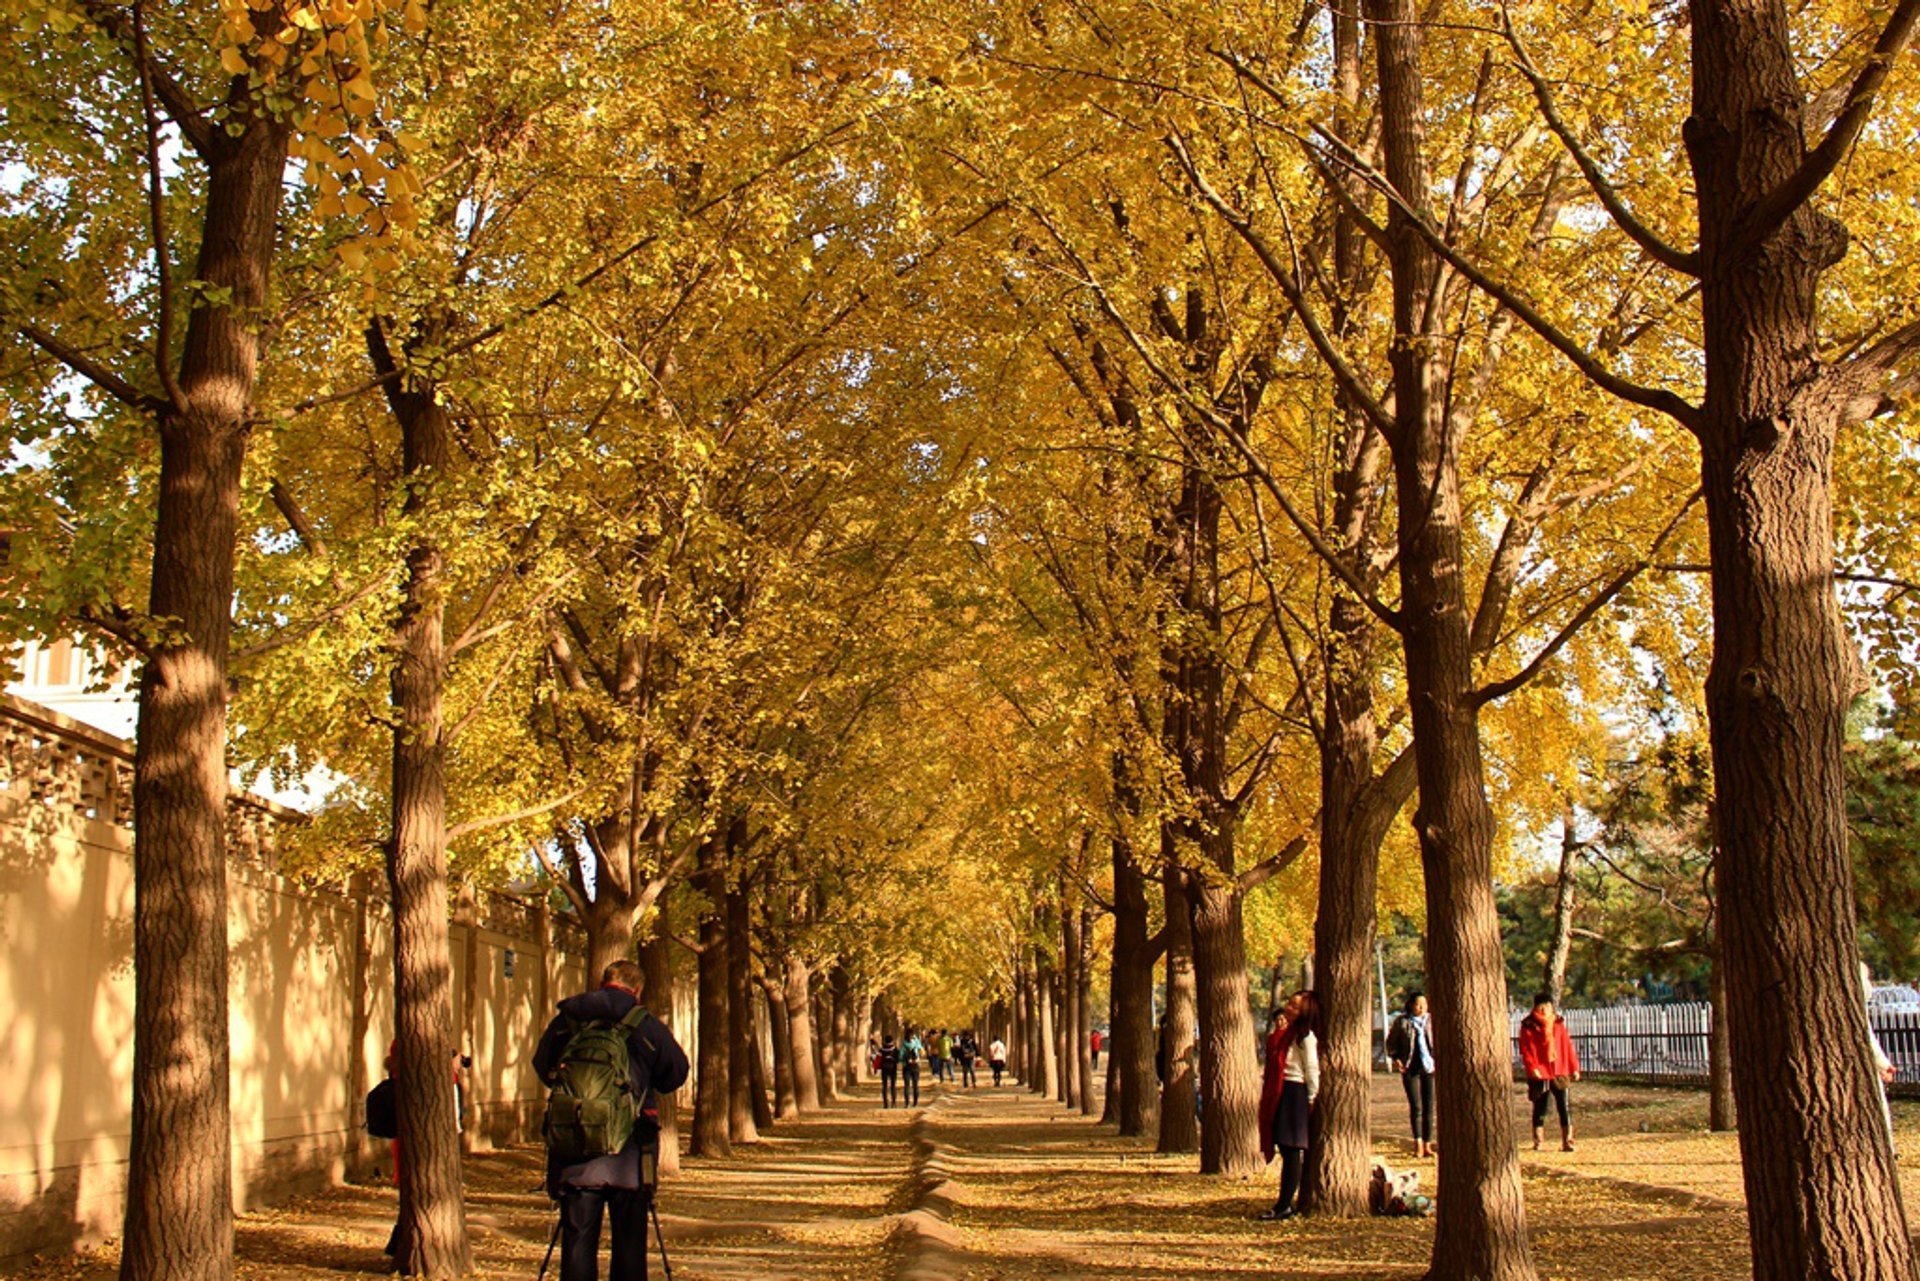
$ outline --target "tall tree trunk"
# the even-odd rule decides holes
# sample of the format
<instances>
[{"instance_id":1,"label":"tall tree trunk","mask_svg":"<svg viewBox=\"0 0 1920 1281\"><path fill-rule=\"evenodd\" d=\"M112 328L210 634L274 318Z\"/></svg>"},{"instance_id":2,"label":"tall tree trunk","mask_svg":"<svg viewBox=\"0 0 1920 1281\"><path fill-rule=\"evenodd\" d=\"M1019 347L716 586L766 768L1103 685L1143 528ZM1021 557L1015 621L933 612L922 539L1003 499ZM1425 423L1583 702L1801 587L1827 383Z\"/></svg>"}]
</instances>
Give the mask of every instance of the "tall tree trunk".
<instances>
[{"instance_id":1,"label":"tall tree trunk","mask_svg":"<svg viewBox=\"0 0 1920 1281\"><path fill-rule=\"evenodd\" d=\"M1192 932L1204 1118L1200 1130L1201 1172L1239 1177L1252 1176L1264 1168L1257 1123L1260 1091L1260 1068L1255 1054L1240 894L1231 884L1222 884L1215 875L1203 873L1189 878L1189 893L1194 905Z\"/></svg>"},{"instance_id":2,"label":"tall tree trunk","mask_svg":"<svg viewBox=\"0 0 1920 1281\"><path fill-rule=\"evenodd\" d=\"M226 703L234 556L242 467L262 344L257 322L268 292L290 130L276 115L237 110L207 144L207 197L196 278L208 283L207 304L190 310L177 380L181 403L158 412L160 457L149 614L176 623L152 648L140 679L134 770L135 904L133 923L135 1000L131 1138L121 1272L124 1281L222 1281L231 1276L233 1248L229 1087L226 855Z\"/></svg>"},{"instance_id":3,"label":"tall tree trunk","mask_svg":"<svg viewBox=\"0 0 1920 1281\"><path fill-rule=\"evenodd\" d=\"M1430 1276L1435 1281L1530 1281L1534 1277L1514 1141L1504 962L1492 884L1493 816L1484 791L1470 617L1465 595L1458 457L1442 387L1444 347L1437 329L1439 262L1417 225L1396 205L1388 229L1395 333L1405 336L1392 349L1394 431L1390 443L1396 479L1402 634L1418 771L1419 802L1415 817L1426 887L1428 962L1436 1042L1446 1047L1449 1069L1436 1077L1436 1111L1445 1135L1439 1166L1436 1229ZM1421 61L1423 30L1414 0L1366 0L1377 59L1384 159L1388 179L1417 207L1423 207L1428 189Z\"/></svg>"},{"instance_id":4,"label":"tall tree trunk","mask_svg":"<svg viewBox=\"0 0 1920 1281\"><path fill-rule=\"evenodd\" d=\"M813 1056L815 1075L822 1103L834 1101L840 1097L832 1079L827 1051L832 1021L830 997L820 974L810 974L809 983Z\"/></svg>"},{"instance_id":5,"label":"tall tree trunk","mask_svg":"<svg viewBox=\"0 0 1920 1281\"><path fill-rule=\"evenodd\" d=\"M854 1065L858 1057L854 1040L855 1011L852 979L844 965L836 961L828 973L832 1005L832 1068L836 1075L836 1087L848 1093L859 1084Z\"/></svg>"},{"instance_id":6,"label":"tall tree trunk","mask_svg":"<svg viewBox=\"0 0 1920 1281\"><path fill-rule=\"evenodd\" d=\"M407 557L407 581L394 635L390 695L395 718L391 764L392 832L387 852L394 932L396 1067L400 1153L399 1269L404 1276L463 1277L473 1270L465 1220L457 1105L451 1068L458 1046L454 1030L446 848L446 747L442 714L447 667L443 630L445 608L442 553L426 532L431 490L444 480L453 453L451 423L431 384L411 385L396 381L388 384L388 399L402 430L407 514L423 526ZM379 373L396 369L377 323L368 329L369 348Z\"/></svg>"},{"instance_id":7,"label":"tall tree trunk","mask_svg":"<svg viewBox=\"0 0 1920 1281\"><path fill-rule=\"evenodd\" d=\"M853 1041L856 1084L872 1080L872 1072L866 1048L875 1028L874 998L867 983L863 980L859 987L856 1002L857 1016Z\"/></svg>"},{"instance_id":8,"label":"tall tree trunk","mask_svg":"<svg viewBox=\"0 0 1920 1281\"><path fill-rule=\"evenodd\" d=\"M771 1054L771 1039L768 1028L770 1015L761 1013L765 1003L763 995L750 983L740 990L739 1001L750 1010L749 1049L751 1104L756 1133L771 1129L775 1120L772 1103Z\"/></svg>"},{"instance_id":9,"label":"tall tree trunk","mask_svg":"<svg viewBox=\"0 0 1920 1281\"><path fill-rule=\"evenodd\" d=\"M1730 1132L1738 1129L1730 1043L1726 1014L1726 996L1724 967L1716 946L1711 962L1709 990L1709 1032L1708 1055L1709 1083L1709 1130L1715 1132Z\"/></svg>"},{"instance_id":10,"label":"tall tree trunk","mask_svg":"<svg viewBox=\"0 0 1920 1281\"><path fill-rule=\"evenodd\" d=\"M1557 1007L1562 1001L1567 963L1569 958L1575 906L1575 891L1574 874L1582 845L1576 836L1573 810L1569 804L1563 817L1562 846L1556 881L1555 902L1551 936L1544 974L1544 988L1551 996Z\"/></svg>"},{"instance_id":11,"label":"tall tree trunk","mask_svg":"<svg viewBox=\"0 0 1920 1281\"><path fill-rule=\"evenodd\" d=\"M802 1113L821 1110L822 1102L815 1050L808 967L797 952L789 952L786 957L785 994L797 1109Z\"/></svg>"},{"instance_id":12,"label":"tall tree trunk","mask_svg":"<svg viewBox=\"0 0 1920 1281\"><path fill-rule=\"evenodd\" d=\"M1750 1235L1757 1281L1812 1277L1912 1279L1916 1271L1889 1137L1882 1122L1858 974L1856 917L1844 802L1842 751L1854 675L1833 588L1832 451L1837 430L1860 396L1823 373L1816 311L1820 275L1846 252L1846 231L1802 195L1773 227L1754 223L1808 157L1801 85L1787 7L1758 0L1692 0L1693 108L1684 130L1697 193L1706 392L1698 427L1711 559L1715 647L1706 688L1715 780L1717 904Z\"/></svg>"},{"instance_id":13,"label":"tall tree trunk","mask_svg":"<svg viewBox=\"0 0 1920 1281\"><path fill-rule=\"evenodd\" d=\"M1023 958L1016 963L1014 984L1009 1023L1010 1032L1007 1038L1010 1070L1013 1078L1024 1084L1028 1081L1027 1062L1027 1020L1029 981Z\"/></svg>"},{"instance_id":14,"label":"tall tree trunk","mask_svg":"<svg viewBox=\"0 0 1920 1281\"><path fill-rule=\"evenodd\" d=\"M640 958L645 974L644 1002L652 1013L663 1021L678 1036L683 1028L678 1019L677 994L672 950L678 945L672 940L667 901L664 897L660 901L653 935L641 949ZM664 1175L678 1174L680 1167L678 1112L679 1091L658 1095L660 1134L659 1170Z\"/></svg>"},{"instance_id":15,"label":"tall tree trunk","mask_svg":"<svg viewBox=\"0 0 1920 1281\"><path fill-rule=\"evenodd\" d=\"M697 856L696 877L700 893L706 901L699 926L698 983L698 1077L695 1088L690 1155L725 1158L731 1155L729 1115L731 1086L730 993L728 985L730 954L725 918L726 872L719 839L711 835L701 841Z\"/></svg>"},{"instance_id":16,"label":"tall tree trunk","mask_svg":"<svg viewBox=\"0 0 1920 1281\"><path fill-rule=\"evenodd\" d=\"M1078 924L1075 940L1075 987L1072 1003L1076 1016L1072 1038L1077 1066L1079 1108L1082 1115L1092 1117L1098 1113L1094 1088L1095 1072L1092 1059L1091 1038L1093 1025L1092 1008L1091 950L1094 930L1091 909L1083 904L1075 914Z\"/></svg>"},{"instance_id":17,"label":"tall tree trunk","mask_svg":"<svg viewBox=\"0 0 1920 1281\"><path fill-rule=\"evenodd\" d=\"M1114 922L1112 969L1113 1018L1110 1057L1117 1073L1118 1098L1115 1103L1119 1132L1122 1136L1143 1136L1157 1129L1159 1093L1153 1071L1156 1044L1153 1020L1153 961L1148 942L1148 908L1145 876L1136 865L1131 841L1117 836L1113 840Z\"/></svg>"},{"instance_id":18,"label":"tall tree trunk","mask_svg":"<svg viewBox=\"0 0 1920 1281\"><path fill-rule=\"evenodd\" d=\"M587 900L581 918L587 932L588 946L587 964L589 980L596 982L610 963L632 957L635 914L632 899L611 885L602 882L591 899Z\"/></svg>"},{"instance_id":19,"label":"tall tree trunk","mask_svg":"<svg viewBox=\"0 0 1920 1281\"><path fill-rule=\"evenodd\" d=\"M1167 695L1162 730L1170 754L1178 763L1190 813L1174 820L1175 855L1192 870L1186 890L1192 908L1191 933L1196 977L1200 1082L1205 1114L1200 1134L1201 1171L1238 1176L1255 1174L1263 1167L1257 1130L1259 1087L1234 839L1238 816L1229 794L1229 717L1223 649L1219 543L1223 504L1214 469L1202 461L1222 447L1205 425L1189 423L1189 455L1174 521L1171 559L1180 625L1163 649L1162 668ZM1206 308L1197 287L1188 288L1186 337L1197 352L1205 345Z\"/></svg>"},{"instance_id":20,"label":"tall tree trunk","mask_svg":"<svg viewBox=\"0 0 1920 1281\"><path fill-rule=\"evenodd\" d=\"M1057 1040L1061 1051L1061 1102L1069 1108L1077 1109L1082 1106L1085 1081L1080 1072L1080 1059L1075 1041L1080 1021L1080 960L1079 911L1062 893L1061 916L1062 961L1058 981L1060 996L1060 1015Z\"/></svg>"},{"instance_id":21,"label":"tall tree trunk","mask_svg":"<svg viewBox=\"0 0 1920 1281\"><path fill-rule=\"evenodd\" d=\"M1036 1043L1038 1061L1035 1084L1037 1091L1047 1098L1059 1100L1062 1088L1060 1057L1058 1051L1058 1021L1055 1015L1057 996L1056 972L1050 961L1038 966L1035 985L1038 1010Z\"/></svg>"},{"instance_id":22,"label":"tall tree trunk","mask_svg":"<svg viewBox=\"0 0 1920 1281\"><path fill-rule=\"evenodd\" d=\"M1200 1143L1196 1112L1197 1083L1193 1069L1193 1052L1197 1031L1197 998L1189 904L1184 884L1185 874L1169 860L1163 877L1167 939L1166 956L1166 1004L1159 1039L1165 1053L1164 1076L1161 1087L1157 1151L1164 1153L1197 1153Z\"/></svg>"},{"instance_id":23,"label":"tall tree trunk","mask_svg":"<svg viewBox=\"0 0 1920 1281\"><path fill-rule=\"evenodd\" d=\"M774 1113L777 1118L791 1117L798 1112L793 1065L791 1031L783 984L761 980L768 1009L772 1044L775 1098Z\"/></svg>"},{"instance_id":24,"label":"tall tree trunk","mask_svg":"<svg viewBox=\"0 0 1920 1281\"><path fill-rule=\"evenodd\" d=\"M728 889L725 896L726 979L729 997L727 1025L728 1045L728 1131L731 1144L758 1142L754 1101L753 1065L758 1056L754 1039L751 1002L751 915L749 894L744 886L736 885ZM745 844L745 819L736 819L728 831L729 851L736 851Z\"/></svg>"}]
</instances>

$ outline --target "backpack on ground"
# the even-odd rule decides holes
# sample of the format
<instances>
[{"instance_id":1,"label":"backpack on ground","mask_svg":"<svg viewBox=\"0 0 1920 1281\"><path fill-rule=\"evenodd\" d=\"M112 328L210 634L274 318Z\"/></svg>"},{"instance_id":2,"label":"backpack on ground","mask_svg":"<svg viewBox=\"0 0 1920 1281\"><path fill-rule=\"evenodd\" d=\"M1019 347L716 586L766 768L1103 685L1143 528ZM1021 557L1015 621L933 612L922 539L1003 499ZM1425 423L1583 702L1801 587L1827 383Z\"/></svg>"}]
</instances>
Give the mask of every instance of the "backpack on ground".
<instances>
[{"instance_id":1,"label":"backpack on ground","mask_svg":"<svg viewBox=\"0 0 1920 1281\"><path fill-rule=\"evenodd\" d=\"M642 1116L643 1102L633 1094L629 1037L647 1016L646 1007L636 1004L621 1020L572 1020L549 1093L543 1132L550 1153L567 1162L620 1153L625 1148Z\"/></svg>"},{"instance_id":2,"label":"backpack on ground","mask_svg":"<svg viewBox=\"0 0 1920 1281\"><path fill-rule=\"evenodd\" d=\"M382 1139L398 1138L397 1106L394 1081L389 1076L374 1086L365 1098L365 1129L371 1137Z\"/></svg>"}]
</instances>

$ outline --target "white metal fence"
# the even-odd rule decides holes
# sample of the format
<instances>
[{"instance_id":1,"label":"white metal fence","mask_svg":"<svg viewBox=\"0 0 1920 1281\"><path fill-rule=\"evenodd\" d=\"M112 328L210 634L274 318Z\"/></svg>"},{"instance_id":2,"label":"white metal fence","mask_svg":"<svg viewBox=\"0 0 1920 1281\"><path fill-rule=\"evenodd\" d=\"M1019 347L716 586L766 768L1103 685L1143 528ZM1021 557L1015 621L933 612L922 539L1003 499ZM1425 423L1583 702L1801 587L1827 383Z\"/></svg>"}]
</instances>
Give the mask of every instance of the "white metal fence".
<instances>
[{"instance_id":1,"label":"white metal fence","mask_svg":"<svg viewBox=\"0 0 1920 1281\"><path fill-rule=\"evenodd\" d=\"M1708 1044L1711 1014L1706 1002L1562 1010L1584 1072L1637 1076L1664 1080L1704 1082L1708 1075ZM1875 1009L1869 1020L1884 1051L1897 1069L1896 1083L1920 1084L1920 1011L1903 1009ZM1513 1010L1509 1016L1515 1068L1519 1070L1518 1030L1527 1010Z\"/></svg>"}]
</instances>

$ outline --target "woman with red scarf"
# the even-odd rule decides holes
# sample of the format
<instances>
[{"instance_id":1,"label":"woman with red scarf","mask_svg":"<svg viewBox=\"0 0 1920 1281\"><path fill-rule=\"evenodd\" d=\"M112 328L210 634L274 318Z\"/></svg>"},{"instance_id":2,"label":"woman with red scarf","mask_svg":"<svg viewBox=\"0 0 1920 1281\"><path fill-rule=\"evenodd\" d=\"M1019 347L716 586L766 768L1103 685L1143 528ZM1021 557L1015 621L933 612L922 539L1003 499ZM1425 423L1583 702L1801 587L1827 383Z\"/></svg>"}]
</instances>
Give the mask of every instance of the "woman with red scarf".
<instances>
[{"instance_id":1,"label":"woman with red scarf","mask_svg":"<svg viewBox=\"0 0 1920 1281\"><path fill-rule=\"evenodd\" d=\"M1568 1081L1579 1081L1582 1070L1567 1024L1556 1013L1550 992L1536 993L1532 1010L1520 1024L1518 1039L1532 1109L1533 1151L1541 1148L1549 1098L1555 1103L1562 1132L1562 1151L1574 1152L1573 1135L1567 1092Z\"/></svg>"},{"instance_id":2,"label":"woman with red scarf","mask_svg":"<svg viewBox=\"0 0 1920 1281\"><path fill-rule=\"evenodd\" d=\"M1301 989L1276 1014L1266 1042L1266 1058L1260 1116L1263 1155L1270 1161L1278 1150L1282 1160L1281 1188L1274 1206L1257 1216L1263 1220L1286 1220L1296 1215L1295 1200L1300 1184L1304 1153L1308 1143L1308 1120L1320 1086L1316 1031L1321 1011L1316 992Z\"/></svg>"}]
</instances>

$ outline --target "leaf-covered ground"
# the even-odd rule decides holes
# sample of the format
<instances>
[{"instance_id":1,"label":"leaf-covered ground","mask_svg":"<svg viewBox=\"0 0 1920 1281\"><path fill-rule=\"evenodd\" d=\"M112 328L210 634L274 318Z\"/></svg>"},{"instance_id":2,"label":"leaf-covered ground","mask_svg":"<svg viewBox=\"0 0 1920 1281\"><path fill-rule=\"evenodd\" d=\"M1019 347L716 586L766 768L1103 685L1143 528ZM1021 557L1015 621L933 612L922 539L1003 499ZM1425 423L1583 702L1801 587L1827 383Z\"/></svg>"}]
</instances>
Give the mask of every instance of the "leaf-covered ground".
<instances>
[{"instance_id":1,"label":"leaf-covered ground","mask_svg":"<svg viewBox=\"0 0 1920 1281\"><path fill-rule=\"evenodd\" d=\"M1256 1222L1252 1216L1273 1196L1273 1175L1246 1182L1199 1177L1191 1157L1165 1157L1011 1087L948 1098L930 1113L928 1128L953 1179L947 1189L964 1254L953 1281L1093 1277L1164 1281L1201 1276L1283 1278L1411 1278L1419 1276L1432 1238L1430 1220ZM1678 1276L1737 1278L1748 1275L1737 1139L1705 1132L1705 1097L1695 1092L1582 1083L1575 1090L1578 1152L1528 1151L1523 1099L1515 1095L1536 1261L1549 1281L1663 1281ZM662 1211L676 1276L691 1281L797 1278L803 1281L879 1281L895 1271L894 1216L908 1208L917 1185L907 1113L882 1111L865 1095L824 1115L787 1126L731 1163L691 1161L663 1192ZM348 1186L241 1219L238 1230L241 1277L303 1280L381 1274L394 1194L386 1187ZM482 1277L527 1279L537 1270L554 1222L540 1184L537 1149L477 1155L470 1164L470 1214ZM1376 1150L1397 1165L1421 1168L1432 1183L1432 1162L1413 1161L1396 1083L1382 1078L1375 1093ZM110 1246L26 1265L15 1276L109 1281L116 1259ZM1896 1105L1907 1204L1920 1199L1920 1105Z\"/></svg>"}]
</instances>

